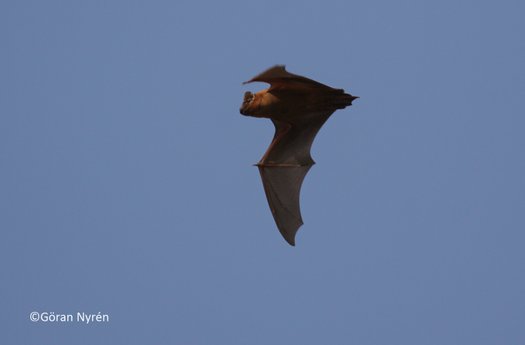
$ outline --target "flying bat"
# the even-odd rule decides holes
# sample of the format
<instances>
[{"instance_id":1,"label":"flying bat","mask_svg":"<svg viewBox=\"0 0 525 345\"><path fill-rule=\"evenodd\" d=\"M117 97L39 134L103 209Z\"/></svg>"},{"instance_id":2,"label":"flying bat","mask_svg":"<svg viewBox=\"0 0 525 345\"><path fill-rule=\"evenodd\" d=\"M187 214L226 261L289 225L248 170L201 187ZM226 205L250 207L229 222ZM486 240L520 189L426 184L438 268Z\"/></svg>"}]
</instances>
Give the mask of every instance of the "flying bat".
<instances>
[{"instance_id":1,"label":"flying bat","mask_svg":"<svg viewBox=\"0 0 525 345\"><path fill-rule=\"evenodd\" d=\"M295 236L298 230L303 223L300 210L299 198L301 186L304 178L314 162L310 154L310 150L316 134L331 115L338 109L343 109L348 106L358 97L345 93L343 89L336 89L307 78L287 72L284 65L277 65L243 83L264 82L270 84L269 88L256 93L246 92L240 109L240 113L247 116L271 119L275 127L275 135L269 147L261 159L257 164L262 180L268 203L277 226L284 239L291 245L295 246Z\"/></svg>"}]
</instances>

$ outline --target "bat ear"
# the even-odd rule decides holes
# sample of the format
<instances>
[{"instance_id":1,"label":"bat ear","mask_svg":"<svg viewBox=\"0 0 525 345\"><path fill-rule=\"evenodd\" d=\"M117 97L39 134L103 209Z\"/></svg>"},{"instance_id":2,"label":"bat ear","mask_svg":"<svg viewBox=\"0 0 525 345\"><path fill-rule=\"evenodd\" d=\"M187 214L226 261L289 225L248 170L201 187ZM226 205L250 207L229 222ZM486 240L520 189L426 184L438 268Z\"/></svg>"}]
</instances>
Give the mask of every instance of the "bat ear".
<instances>
[{"instance_id":1,"label":"bat ear","mask_svg":"<svg viewBox=\"0 0 525 345\"><path fill-rule=\"evenodd\" d=\"M248 91L247 90L244 94L244 99L245 103L247 101L251 101L253 98L253 93Z\"/></svg>"}]
</instances>

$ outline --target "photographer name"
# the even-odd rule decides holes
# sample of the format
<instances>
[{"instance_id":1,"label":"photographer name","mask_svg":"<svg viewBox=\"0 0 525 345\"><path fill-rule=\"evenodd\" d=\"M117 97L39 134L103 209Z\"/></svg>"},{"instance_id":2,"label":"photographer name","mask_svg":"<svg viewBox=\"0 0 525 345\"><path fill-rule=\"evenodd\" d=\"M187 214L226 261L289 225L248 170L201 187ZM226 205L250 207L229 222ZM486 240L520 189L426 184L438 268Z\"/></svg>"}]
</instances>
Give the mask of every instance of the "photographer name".
<instances>
[{"instance_id":1,"label":"photographer name","mask_svg":"<svg viewBox=\"0 0 525 345\"><path fill-rule=\"evenodd\" d=\"M89 324L94 323L105 323L109 322L109 314L104 314L100 312L93 314L82 312L78 312L75 314L66 314L51 312L40 312L34 311L30 313L29 317L32 322L55 323L74 323L72 322Z\"/></svg>"}]
</instances>

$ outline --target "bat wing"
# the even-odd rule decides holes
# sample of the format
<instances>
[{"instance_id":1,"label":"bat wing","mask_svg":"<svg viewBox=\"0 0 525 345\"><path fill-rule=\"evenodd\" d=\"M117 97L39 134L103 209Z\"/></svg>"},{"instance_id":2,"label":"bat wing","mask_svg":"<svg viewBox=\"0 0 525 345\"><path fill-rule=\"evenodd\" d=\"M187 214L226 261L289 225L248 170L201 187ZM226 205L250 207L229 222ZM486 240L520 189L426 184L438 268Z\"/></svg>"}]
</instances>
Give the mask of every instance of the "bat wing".
<instances>
[{"instance_id":1,"label":"bat wing","mask_svg":"<svg viewBox=\"0 0 525 345\"><path fill-rule=\"evenodd\" d=\"M253 82L263 82L271 84L269 91L272 91L283 87L288 88L311 89L316 89L337 90L328 86L308 78L290 73L286 70L284 65L276 65L247 81L243 83L245 84Z\"/></svg>"},{"instance_id":2,"label":"bat wing","mask_svg":"<svg viewBox=\"0 0 525 345\"><path fill-rule=\"evenodd\" d=\"M295 245L295 236L298 230L303 223L300 210L300 192L303 180L311 167L315 163L311 157L310 150L315 137L319 130L334 111L316 113L308 122L293 124L272 120L275 126L275 133L274 138L262 159L257 165L261 176L266 196L276 224L283 237L291 246Z\"/></svg>"}]
</instances>

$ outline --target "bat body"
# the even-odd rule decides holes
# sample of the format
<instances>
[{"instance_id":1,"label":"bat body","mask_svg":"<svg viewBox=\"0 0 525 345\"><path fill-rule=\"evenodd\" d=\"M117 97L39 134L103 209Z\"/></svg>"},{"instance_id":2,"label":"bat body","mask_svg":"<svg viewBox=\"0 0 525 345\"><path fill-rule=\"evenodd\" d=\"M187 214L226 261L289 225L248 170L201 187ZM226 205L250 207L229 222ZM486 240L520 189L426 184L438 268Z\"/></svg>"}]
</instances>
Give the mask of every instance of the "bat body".
<instances>
[{"instance_id":1,"label":"bat body","mask_svg":"<svg viewBox=\"0 0 525 345\"><path fill-rule=\"evenodd\" d=\"M314 162L310 154L310 150L315 137L322 126L335 110L350 106L357 97L346 93L341 89L335 89L310 79L287 72L284 66L280 65L271 68L246 82L265 82L270 84L270 88L254 93L246 92L240 111L242 115L271 119L275 127L275 135L265 154L257 164L262 180L268 202L278 229L289 244L295 246L295 236L299 228L303 223L300 211L299 200L300 190L304 178Z\"/></svg>"}]
</instances>

